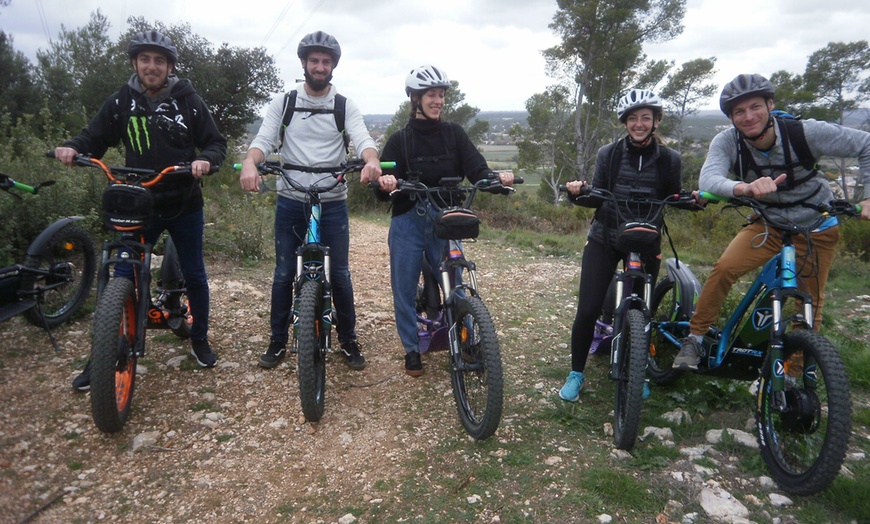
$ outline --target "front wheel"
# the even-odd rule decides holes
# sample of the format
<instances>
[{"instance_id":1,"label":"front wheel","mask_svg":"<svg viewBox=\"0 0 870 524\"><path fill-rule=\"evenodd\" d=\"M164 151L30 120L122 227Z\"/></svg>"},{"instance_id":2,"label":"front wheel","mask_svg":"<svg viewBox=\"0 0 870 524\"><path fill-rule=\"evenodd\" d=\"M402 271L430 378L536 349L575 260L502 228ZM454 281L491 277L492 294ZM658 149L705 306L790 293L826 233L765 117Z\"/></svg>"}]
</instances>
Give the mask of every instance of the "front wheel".
<instances>
[{"instance_id":1,"label":"front wheel","mask_svg":"<svg viewBox=\"0 0 870 524\"><path fill-rule=\"evenodd\" d=\"M466 431L474 438L479 440L486 439L494 433L499 425L503 406L503 375L499 344L491 317L484 303L477 297L458 298L455 313L455 339L451 353L451 380L460 419Z\"/></svg>"},{"instance_id":2,"label":"front wheel","mask_svg":"<svg viewBox=\"0 0 870 524\"><path fill-rule=\"evenodd\" d=\"M326 330L331 329L331 325L323 322L324 307L320 284L314 281L305 281L301 288L296 303L298 324L295 328L297 348L297 368L302 410L306 420L312 422L319 421L323 416L325 404L326 366Z\"/></svg>"},{"instance_id":3,"label":"front wheel","mask_svg":"<svg viewBox=\"0 0 870 524\"><path fill-rule=\"evenodd\" d=\"M193 321L193 317L190 312L188 296L186 290L186 284L182 273L177 251L170 236L166 241L163 260L161 264L161 281L164 289L179 291L170 293L165 304L165 308L168 314L167 323L173 333L178 337L184 339L190 338Z\"/></svg>"},{"instance_id":4,"label":"front wheel","mask_svg":"<svg viewBox=\"0 0 870 524\"><path fill-rule=\"evenodd\" d=\"M644 328L644 318L640 310L630 309L623 321L616 348L620 376L615 383L614 430L614 442L617 449L629 450L633 448L637 437L643 399L643 390L648 351L648 343Z\"/></svg>"},{"instance_id":5,"label":"front wheel","mask_svg":"<svg viewBox=\"0 0 870 524\"><path fill-rule=\"evenodd\" d=\"M679 341L688 336L688 327L677 327L676 322L680 321L684 322L690 320L680 313L680 308L674 281L666 279L658 283L654 290L651 305L651 316L652 320L649 350L649 359L647 373L652 381L659 385L668 385L679 379L683 372L672 367L675 358L680 350L680 346L675 344L673 340Z\"/></svg>"},{"instance_id":6,"label":"front wheel","mask_svg":"<svg viewBox=\"0 0 870 524\"><path fill-rule=\"evenodd\" d=\"M851 428L850 388L843 363L837 351L829 341L820 334L805 330L797 330L785 335L783 342L783 362L768 365L759 387L756 417L759 447L763 458L777 484L788 493L801 496L813 495L827 488L836 476L844 460ZM775 409L771 375L778 370L785 375L784 410Z\"/></svg>"},{"instance_id":7,"label":"front wheel","mask_svg":"<svg viewBox=\"0 0 870 524\"><path fill-rule=\"evenodd\" d=\"M24 266L45 272L44 275L25 275L24 288L27 292L43 288L42 303L39 309L33 307L25 313L26 319L35 326L53 328L67 321L79 310L90 293L96 270L96 257L94 248L90 238L86 232L77 226L67 225L54 234L48 243L35 255L27 255Z\"/></svg>"},{"instance_id":8,"label":"front wheel","mask_svg":"<svg viewBox=\"0 0 870 524\"><path fill-rule=\"evenodd\" d=\"M137 359L134 353L136 338L136 300L132 281L126 278L118 277L110 280L100 297L94 316L93 342L90 358L91 372L91 399L92 413L96 426L103 432L112 433L120 431L126 422L131 408L136 376L136 365Z\"/></svg>"}]
</instances>

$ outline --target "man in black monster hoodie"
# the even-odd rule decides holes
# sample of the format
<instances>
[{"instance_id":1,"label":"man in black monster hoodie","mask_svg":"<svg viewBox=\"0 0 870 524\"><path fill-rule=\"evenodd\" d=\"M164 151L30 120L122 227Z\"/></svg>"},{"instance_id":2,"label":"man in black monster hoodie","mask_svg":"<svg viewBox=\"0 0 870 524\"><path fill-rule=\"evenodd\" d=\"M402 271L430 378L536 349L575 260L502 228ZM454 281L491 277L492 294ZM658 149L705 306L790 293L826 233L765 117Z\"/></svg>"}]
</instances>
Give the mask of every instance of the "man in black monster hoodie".
<instances>
[{"instance_id":1,"label":"man in black monster hoodie","mask_svg":"<svg viewBox=\"0 0 870 524\"><path fill-rule=\"evenodd\" d=\"M100 111L79 134L55 149L55 156L66 165L71 166L75 155L81 152L100 159L109 148L123 142L126 149L126 166L159 170L172 165L191 162L192 175L170 175L152 188L155 217L143 235L147 243L154 244L163 231L168 231L177 248L182 272L185 279L193 322L191 330L191 354L201 367L214 367L218 357L208 343L209 291L203 255L203 200L200 184L201 177L220 165L226 157L226 139L218 130L206 105L188 79L180 79L173 73L178 57L176 47L168 37L156 31L148 31L135 35L129 43L128 52L134 71L129 81L105 101ZM90 386L90 365L73 382L73 389L85 392ZM123 266L117 266L116 276L122 271Z\"/></svg>"}]
</instances>

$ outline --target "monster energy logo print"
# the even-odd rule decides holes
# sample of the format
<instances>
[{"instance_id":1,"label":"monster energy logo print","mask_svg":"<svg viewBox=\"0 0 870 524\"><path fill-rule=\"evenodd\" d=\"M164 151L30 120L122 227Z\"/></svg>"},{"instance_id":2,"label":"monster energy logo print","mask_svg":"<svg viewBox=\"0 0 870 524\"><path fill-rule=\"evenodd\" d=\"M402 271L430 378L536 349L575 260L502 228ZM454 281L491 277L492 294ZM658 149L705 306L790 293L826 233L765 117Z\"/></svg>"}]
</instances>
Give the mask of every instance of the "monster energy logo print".
<instances>
[{"instance_id":1,"label":"monster energy logo print","mask_svg":"<svg viewBox=\"0 0 870 524\"><path fill-rule=\"evenodd\" d=\"M127 132L129 141L131 145L138 154L144 154L144 150L151 150L150 138L147 127L147 116L131 116L128 121L127 126Z\"/></svg>"}]
</instances>

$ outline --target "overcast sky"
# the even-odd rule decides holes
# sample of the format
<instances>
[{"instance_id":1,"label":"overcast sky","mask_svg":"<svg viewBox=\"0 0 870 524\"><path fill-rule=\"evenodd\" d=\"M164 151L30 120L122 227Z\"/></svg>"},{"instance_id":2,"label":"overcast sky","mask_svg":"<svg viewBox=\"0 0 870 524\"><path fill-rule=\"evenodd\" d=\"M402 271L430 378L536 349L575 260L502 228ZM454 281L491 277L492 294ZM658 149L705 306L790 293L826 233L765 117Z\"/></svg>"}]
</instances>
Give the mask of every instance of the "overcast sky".
<instances>
[{"instance_id":1,"label":"overcast sky","mask_svg":"<svg viewBox=\"0 0 870 524\"><path fill-rule=\"evenodd\" d=\"M343 56L333 81L342 93L354 99L365 114L393 113L404 99L404 77L412 67L432 63L447 71L451 79L458 80L468 103L485 111L524 109L526 100L554 82L546 76L541 51L558 43L558 37L548 28L557 7L553 0L441 0L433 3L408 0L185 0L13 0L10 6L0 8L0 29L12 35L14 47L35 62L36 50L49 48L49 39L56 39L62 24L67 30L83 27L98 6L110 22L112 39L125 30L127 17L140 16L150 21L159 20L168 26L187 21L193 32L217 45L225 42L238 47L265 47L275 58L286 87L302 74L294 51L302 35L319 29L334 34L342 46ZM742 71L767 74L780 69L802 74L809 55L832 41L848 42L870 38L870 3L866 0L688 0L683 33L673 41L644 47L650 58L674 60L678 65L693 58L717 56L717 85L722 85ZM718 107L713 98L706 107Z\"/></svg>"}]
</instances>

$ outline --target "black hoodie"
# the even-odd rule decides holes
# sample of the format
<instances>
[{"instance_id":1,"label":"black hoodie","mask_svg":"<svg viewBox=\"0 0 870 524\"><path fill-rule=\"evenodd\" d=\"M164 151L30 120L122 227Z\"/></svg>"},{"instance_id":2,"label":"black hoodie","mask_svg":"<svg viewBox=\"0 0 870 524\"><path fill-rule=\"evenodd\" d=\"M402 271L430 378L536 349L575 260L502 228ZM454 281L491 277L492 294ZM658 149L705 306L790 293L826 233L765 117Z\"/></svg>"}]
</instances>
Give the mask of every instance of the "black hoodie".
<instances>
[{"instance_id":1,"label":"black hoodie","mask_svg":"<svg viewBox=\"0 0 870 524\"><path fill-rule=\"evenodd\" d=\"M218 167L227 155L227 139L219 132L204 101L195 91L189 80L170 76L168 89L156 97L147 97L142 91L134 74L130 81L105 101L100 111L79 134L63 144L80 152L100 159L109 148L123 142L126 149L125 165L132 167L160 170L168 166L200 160L205 160ZM155 211L161 216L167 217L202 208L203 202L200 187L192 175L170 175L151 189L155 198Z\"/></svg>"}]
</instances>

